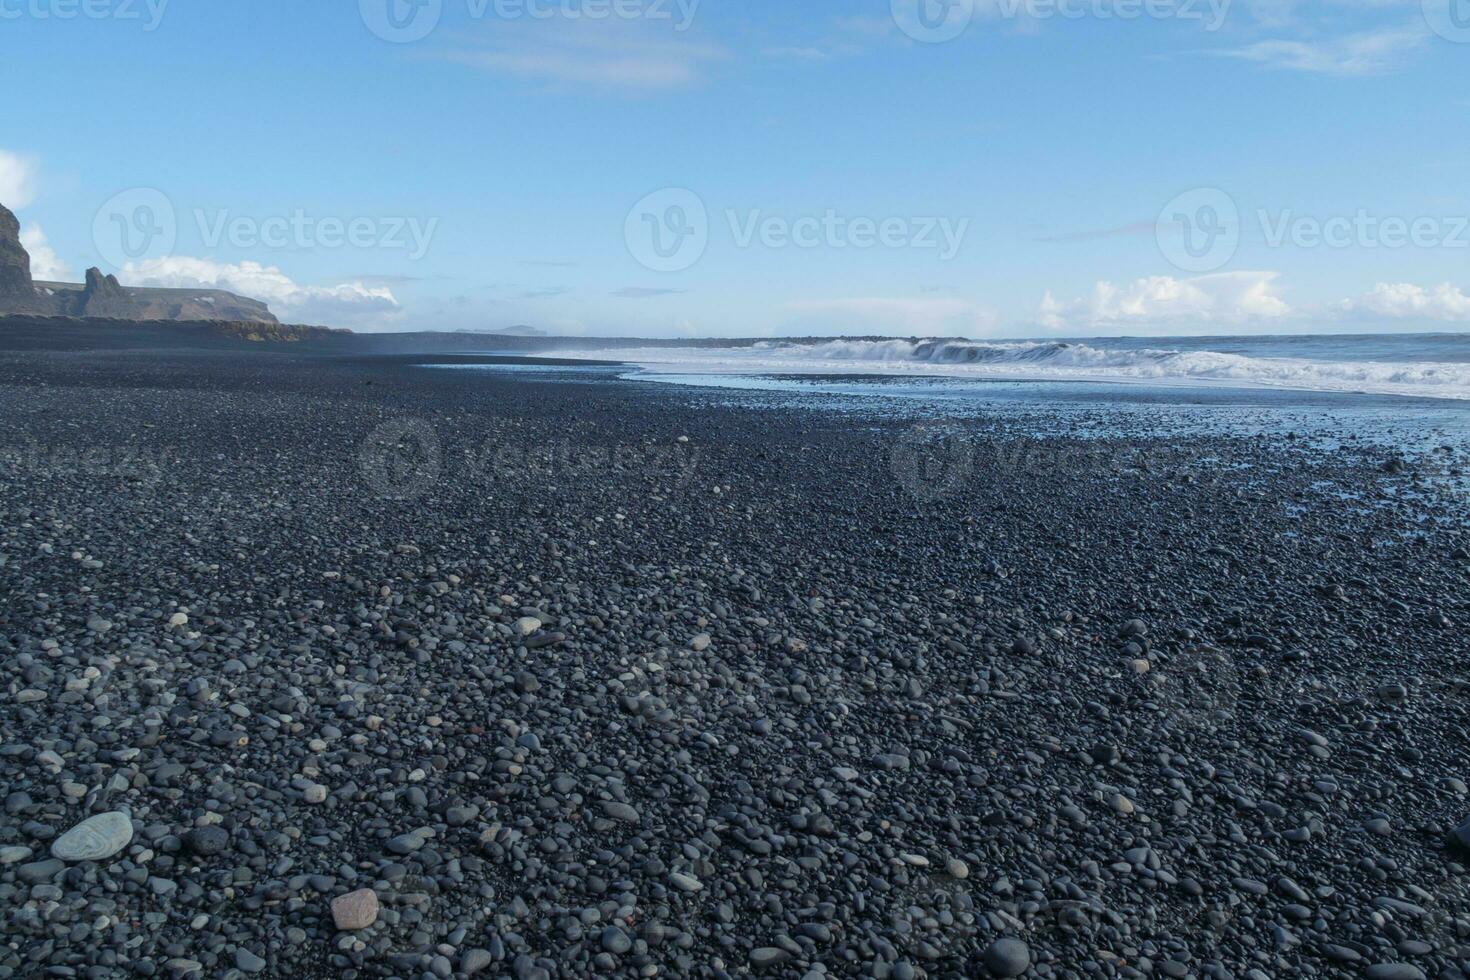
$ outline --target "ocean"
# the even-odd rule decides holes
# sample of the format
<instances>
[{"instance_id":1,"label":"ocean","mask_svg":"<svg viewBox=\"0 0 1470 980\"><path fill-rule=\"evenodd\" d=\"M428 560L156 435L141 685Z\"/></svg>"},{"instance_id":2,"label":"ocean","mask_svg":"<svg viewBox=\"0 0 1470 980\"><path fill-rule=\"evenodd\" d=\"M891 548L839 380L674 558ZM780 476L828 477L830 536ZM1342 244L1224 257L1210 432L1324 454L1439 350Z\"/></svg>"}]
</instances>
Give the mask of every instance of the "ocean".
<instances>
[{"instance_id":1,"label":"ocean","mask_svg":"<svg viewBox=\"0 0 1470 980\"><path fill-rule=\"evenodd\" d=\"M1470 334L1160 337L1057 340L872 339L752 340L589 344L548 338L537 354L563 361L563 367L526 363L459 365L473 369L647 383L699 391L745 405L769 404L927 419L983 416L1008 418L1035 436L1105 437L1123 432L1168 437L1207 434L1289 439L1323 448L1358 446L1433 463L1465 494L1470 484Z\"/></svg>"}]
</instances>

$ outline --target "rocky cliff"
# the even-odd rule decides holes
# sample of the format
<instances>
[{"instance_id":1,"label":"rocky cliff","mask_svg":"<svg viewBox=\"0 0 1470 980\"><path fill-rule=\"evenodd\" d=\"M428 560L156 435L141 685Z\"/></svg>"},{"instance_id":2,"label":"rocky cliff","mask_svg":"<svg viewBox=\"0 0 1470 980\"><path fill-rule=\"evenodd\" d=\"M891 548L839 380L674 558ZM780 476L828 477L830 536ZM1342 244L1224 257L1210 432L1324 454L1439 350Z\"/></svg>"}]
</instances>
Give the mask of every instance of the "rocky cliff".
<instances>
[{"instance_id":1,"label":"rocky cliff","mask_svg":"<svg viewBox=\"0 0 1470 980\"><path fill-rule=\"evenodd\" d=\"M14 214L0 204L0 314L25 314L130 320L228 321L273 324L279 323L266 304L221 290L127 287L95 268L88 270L83 284L32 281L29 256L19 240L19 223Z\"/></svg>"},{"instance_id":2,"label":"rocky cliff","mask_svg":"<svg viewBox=\"0 0 1470 980\"><path fill-rule=\"evenodd\" d=\"M29 256L19 240L20 231L18 219L11 211L0 204L0 305L34 301L34 290L32 285Z\"/></svg>"},{"instance_id":3,"label":"rocky cliff","mask_svg":"<svg viewBox=\"0 0 1470 980\"><path fill-rule=\"evenodd\" d=\"M39 301L51 315L138 320L184 320L195 321L216 320L272 324L278 322L265 304L221 290L173 289L122 286L114 276L103 274L95 268L88 270L86 284L36 282L35 288Z\"/></svg>"}]
</instances>

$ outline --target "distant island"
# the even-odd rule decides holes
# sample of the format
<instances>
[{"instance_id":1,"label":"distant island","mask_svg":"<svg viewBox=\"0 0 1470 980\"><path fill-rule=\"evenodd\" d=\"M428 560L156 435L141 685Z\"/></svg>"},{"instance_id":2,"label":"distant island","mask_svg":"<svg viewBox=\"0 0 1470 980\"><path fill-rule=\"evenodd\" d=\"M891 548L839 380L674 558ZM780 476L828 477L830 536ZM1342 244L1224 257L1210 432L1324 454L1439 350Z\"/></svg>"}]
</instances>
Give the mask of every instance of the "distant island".
<instances>
[{"instance_id":1,"label":"distant island","mask_svg":"<svg viewBox=\"0 0 1470 980\"><path fill-rule=\"evenodd\" d=\"M0 315L29 315L149 321L224 321L275 325L279 322L265 303L216 289L179 289L123 286L114 275L104 274L95 267L87 270L84 284L36 281L32 278L29 254L21 243L19 221L9 209L0 204Z\"/></svg>"}]
</instances>

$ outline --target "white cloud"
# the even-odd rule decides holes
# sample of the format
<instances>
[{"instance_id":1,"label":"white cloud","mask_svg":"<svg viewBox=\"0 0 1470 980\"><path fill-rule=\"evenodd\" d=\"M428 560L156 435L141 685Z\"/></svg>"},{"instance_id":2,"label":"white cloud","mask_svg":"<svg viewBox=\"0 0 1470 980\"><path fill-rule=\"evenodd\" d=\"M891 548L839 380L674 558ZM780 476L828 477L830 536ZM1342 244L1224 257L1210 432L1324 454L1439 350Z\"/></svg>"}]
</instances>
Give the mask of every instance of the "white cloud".
<instances>
[{"instance_id":1,"label":"white cloud","mask_svg":"<svg viewBox=\"0 0 1470 980\"><path fill-rule=\"evenodd\" d=\"M775 46L765 49L764 53L767 57L775 59L799 62L820 62L827 61L839 56L842 52L839 48L817 45L805 46Z\"/></svg>"},{"instance_id":2,"label":"white cloud","mask_svg":"<svg viewBox=\"0 0 1470 980\"><path fill-rule=\"evenodd\" d=\"M767 46L762 52L766 58L790 62L814 64L863 55L876 45L902 36L893 17L851 16L834 18L821 33L797 39L795 26L783 36L784 43ZM810 25L810 18L801 18L803 28Z\"/></svg>"},{"instance_id":3,"label":"white cloud","mask_svg":"<svg viewBox=\"0 0 1470 980\"><path fill-rule=\"evenodd\" d=\"M127 285L181 288L210 288L224 290L267 303L279 319L290 322L305 322L336 326L389 326L402 310L388 287L370 287L357 281L327 286L304 286L296 283L277 268L249 261L236 264L218 263L210 260L178 256L152 260L135 266L129 263L118 276Z\"/></svg>"},{"instance_id":4,"label":"white cloud","mask_svg":"<svg viewBox=\"0 0 1470 980\"><path fill-rule=\"evenodd\" d=\"M561 21L510 26L483 39L480 44L439 53L439 57L455 63L532 80L592 88L609 87L627 90L656 90L685 87L700 80L704 68L726 56L724 50L681 34L666 36L621 22Z\"/></svg>"},{"instance_id":5,"label":"white cloud","mask_svg":"<svg viewBox=\"0 0 1470 980\"><path fill-rule=\"evenodd\" d=\"M0 204L12 210L27 206L34 200L36 176L36 165L33 159L4 149L0 149Z\"/></svg>"},{"instance_id":6,"label":"white cloud","mask_svg":"<svg viewBox=\"0 0 1470 980\"><path fill-rule=\"evenodd\" d=\"M53 281L64 282L69 280L69 270L50 246L40 226L33 223L23 228L20 237L21 244L30 255L31 272L33 279L40 281Z\"/></svg>"},{"instance_id":7,"label":"white cloud","mask_svg":"<svg viewBox=\"0 0 1470 980\"><path fill-rule=\"evenodd\" d=\"M994 314L966 300L954 298L878 298L874 297L803 301L791 304L788 308L804 322L813 323L823 332L834 330L846 333L903 333L931 335L955 334L960 335L984 333L998 323Z\"/></svg>"},{"instance_id":8,"label":"white cloud","mask_svg":"<svg viewBox=\"0 0 1470 980\"><path fill-rule=\"evenodd\" d=\"M1430 39L1427 27L1412 26L1365 32L1329 39L1305 41L1291 40L1270 40L1218 52L1224 56L1259 63L1273 68L1328 75L1351 76L1380 74L1397 67L1408 54Z\"/></svg>"},{"instance_id":9,"label":"white cloud","mask_svg":"<svg viewBox=\"0 0 1470 980\"><path fill-rule=\"evenodd\" d=\"M1346 301L1339 309L1349 316L1362 315L1401 319L1411 318L1427 320L1470 323L1470 296L1450 283L1441 284L1431 289L1408 283L1380 283L1372 290L1358 299Z\"/></svg>"},{"instance_id":10,"label":"white cloud","mask_svg":"<svg viewBox=\"0 0 1470 980\"><path fill-rule=\"evenodd\" d=\"M1066 330L1118 327L1143 329L1201 322L1238 323L1251 320L1284 318L1292 310L1280 297L1276 281L1280 273L1268 271L1242 271L1179 279L1167 276L1141 278L1122 287L1106 281L1098 282L1090 296L1059 303L1049 291L1042 301L1038 319L1047 329Z\"/></svg>"},{"instance_id":11,"label":"white cloud","mask_svg":"<svg viewBox=\"0 0 1470 980\"><path fill-rule=\"evenodd\" d=\"M1282 28L1291 25L1296 19L1297 0L1249 0L1246 7L1255 23L1266 28Z\"/></svg>"}]
</instances>

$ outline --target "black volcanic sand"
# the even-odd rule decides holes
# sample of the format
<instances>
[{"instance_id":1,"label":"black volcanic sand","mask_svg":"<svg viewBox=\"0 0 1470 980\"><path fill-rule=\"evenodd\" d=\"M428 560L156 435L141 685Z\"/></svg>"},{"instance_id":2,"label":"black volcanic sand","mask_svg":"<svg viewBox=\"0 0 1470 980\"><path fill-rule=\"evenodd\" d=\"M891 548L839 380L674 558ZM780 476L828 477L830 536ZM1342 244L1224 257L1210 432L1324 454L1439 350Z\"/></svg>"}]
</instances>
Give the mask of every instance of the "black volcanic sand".
<instances>
[{"instance_id":1,"label":"black volcanic sand","mask_svg":"<svg viewBox=\"0 0 1470 980\"><path fill-rule=\"evenodd\" d=\"M1034 440L1000 415L923 428L875 414L788 408L766 397L617 382L593 372L562 381L259 352L76 354L0 354L0 770L5 796L0 825L1 976L319 977L610 976L1464 977L1470 969L1470 857L1447 844L1470 810L1466 787L1470 709L1470 538L1464 503L1411 462L1262 438ZM113 812L130 816L96 861L53 859L52 842L86 817ZM367 888L381 905L372 926L340 932L328 903Z\"/></svg>"}]
</instances>

